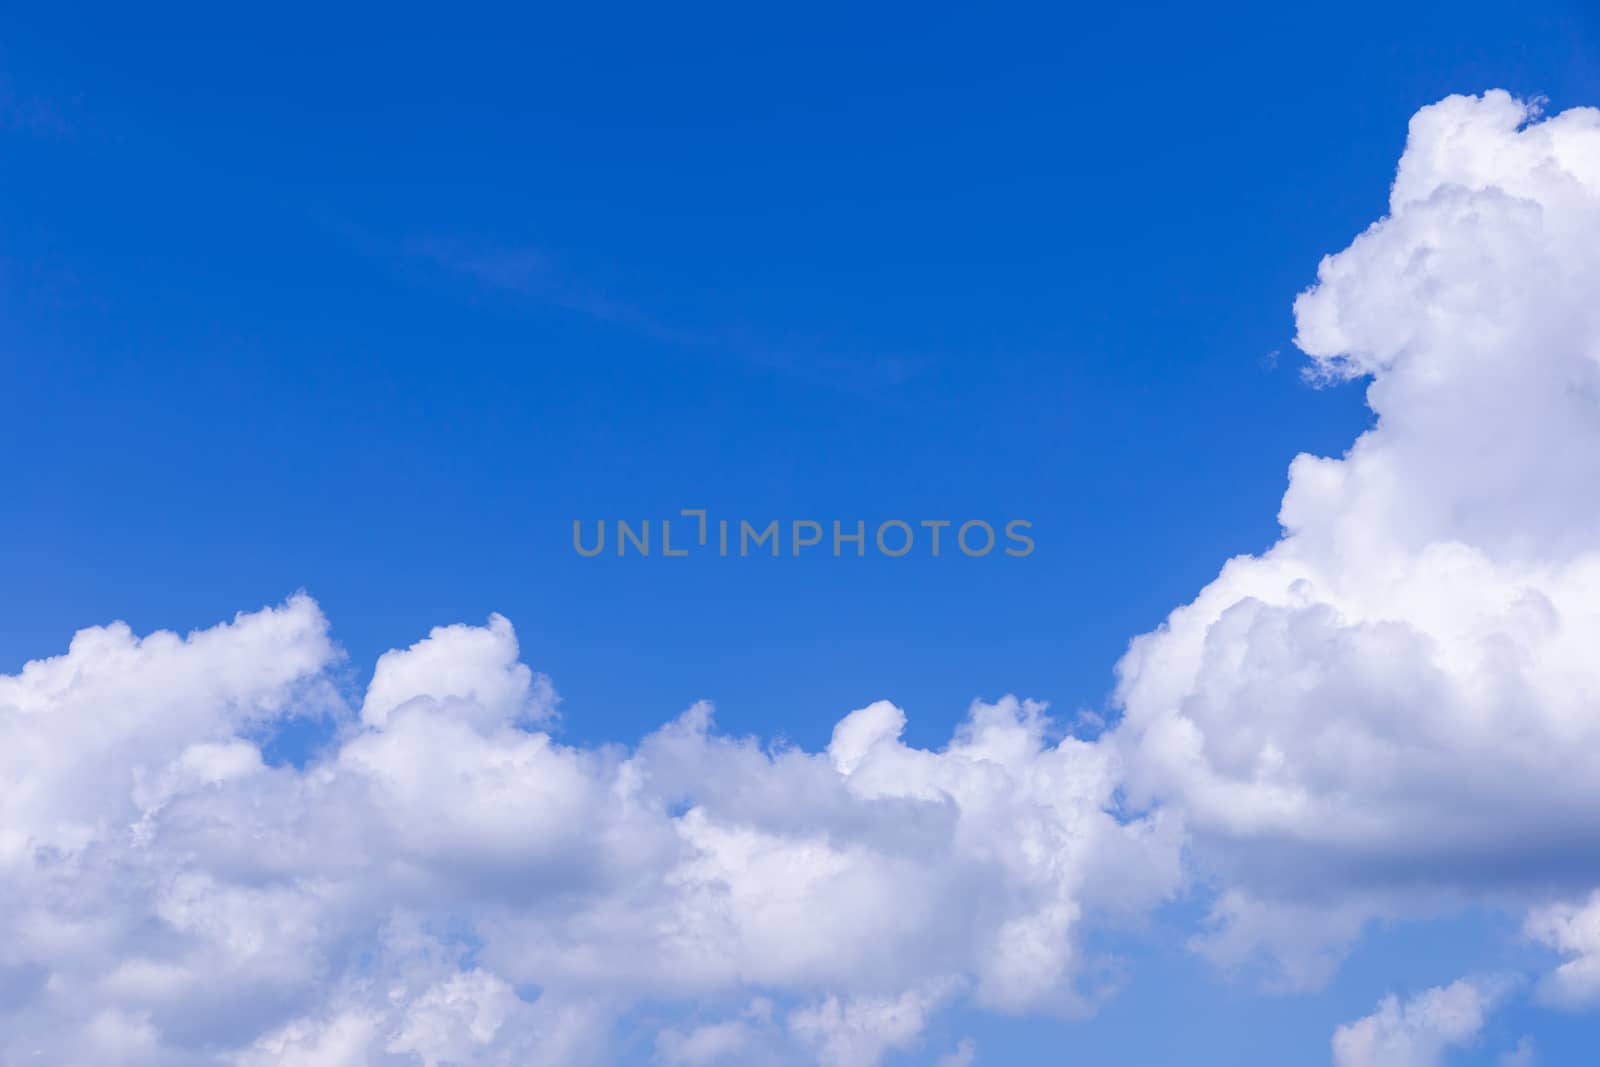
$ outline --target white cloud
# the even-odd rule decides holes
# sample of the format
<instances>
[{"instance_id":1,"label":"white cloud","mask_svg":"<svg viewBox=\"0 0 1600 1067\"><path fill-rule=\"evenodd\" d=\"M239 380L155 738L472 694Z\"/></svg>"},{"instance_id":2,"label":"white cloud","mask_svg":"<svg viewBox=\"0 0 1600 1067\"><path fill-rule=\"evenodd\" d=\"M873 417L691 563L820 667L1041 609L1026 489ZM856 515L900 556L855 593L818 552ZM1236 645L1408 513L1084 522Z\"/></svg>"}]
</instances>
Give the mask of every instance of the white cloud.
<instances>
[{"instance_id":1,"label":"white cloud","mask_svg":"<svg viewBox=\"0 0 1600 1067\"><path fill-rule=\"evenodd\" d=\"M1462 980L1443 987L1429 989L1403 1002L1392 994L1382 1000L1373 1014L1338 1028L1332 1040L1334 1067L1436 1067L1446 1051L1468 1045L1479 1035L1489 1011L1501 1000L1509 988L1503 980Z\"/></svg>"},{"instance_id":2,"label":"white cloud","mask_svg":"<svg viewBox=\"0 0 1600 1067\"><path fill-rule=\"evenodd\" d=\"M1526 933L1568 958L1541 982L1539 991L1542 998L1558 1006L1571 1009L1600 1007L1600 890L1581 903L1550 905L1535 909L1528 917Z\"/></svg>"},{"instance_id":3,"label":"white cloud","mask_svg":"<svg viewBox=\"0 0 1600 1067\"><path fill-rule=\"evenodd\" d=\"M1164 818L1119 819L1111 752L1073 739L1053 743L1042 707L1010 699L978 705L944 750L916 750L900 741L904 713L882 702L844 718L827 753L771 748L716 733L708 706L697 706L632 748L566 746L537 726L554 702L548 686L524 666L509 622L447 627L380 661L358 714L341 706L327 674L338 658L317 605L304 596L209 631L137 639L122 625L81 632L67 654L0 680L0 762L11 801L0 812L0 1058L99 1063L556 1064L606 1062L613 1030L640 1003L712 1004L732 996L780 995L788 1006L689 1031L664 1030L656 1047L669 1062L712 1062L744 1046L795 1061L869 1067L889 1051L916 1046L929 1014L958 995L1004 1010L1083 1011L1101 992L1080 935L1085 922L1136 915L1177 888L1179 837ZM333 709L341 724L337 741L303 768L266 766L253 740L273 719Z\"/></svg>"},{"instance_id":4,"label":"white cloud","mask_svg":"<svg viewBox=\"0 0 1600 1067\"><path fill-rule=\"evenodd\" d=\"M484 628L456 625L434 628L428 637L404 651L392 651L379 658L360 711L363 723L382 728L391 714L415 701L448 705L457 718L492 727L500 722L539 721L554 713L555 696L549 680L535 675L518 660L519 648L510 621L495 614Z\"/></svg>"},{"instance_id":5,"label":"white cloud","mask_svg":"<svg viewBox=\"0 0 1600 1067\"><path fill-rule=\"evenodd\" d=\"M935 1067L971 1067L976 1061L976 1044L969 1038L963 1038L955 1049L940 1057Z\"/></svg>"},{"instance_id":6,"label":"white cloud","mask_svg":"<svg viewBox=\"0 0 1600 1067\"><path fill-rule=\"evenodd\" d=\"M1298 341L1326 380L1365 376L1376 423L1341 459L1297 457L1280 513L1284 537L1266 554L1232 559L1201 595L1133 644L1120 666L1116 700L1124 714L1112 740L1124 755L1131 797L1182 813L1203 871L1224 887L1206 952L1236 962L1265 947L1292 984L1324 980L1343 947L1372 915L1429 914L1471 896L1508 901L1600 882L1600 778L1590 772L1600 756L1600 542L1600 300L1600 110L1574 110L1544 121L1503 92L1452 98L1417 113L1385 217L1319 267L1317 284L1297 301Z\"/></svg>"},{"instance_id":7,"label":"white cloud","mask_svg":"<svg viewBox=\"0 0 1600 1067\"><path fill-rule=\"evenodd\" d=\"M658 1035L657 1044L659 1056L666 1063L683 1067L702 1067L713 1064L745 1064L772 1058L756 1051L766 1041L758 1027L744 1019L731 1019L701 1025L685 1031L669 1028Z\"/></svg>"},{"instance_id":8,"label":"white cloud","mask_svg":"<svg viewBox=\"0 0 1600 1067\"><path fill-rule=\"evenodd\" d=\"M1300 341L1323 379L1367 376L1377 423L1341 459L1298 457L1282 507L1283 539L1264 555L1233 559L1200 595L1132 645L1119 667L1118 725L1099 741L1057 740L1042 706L1010 698L975 705L948 744L934 751L905 745L903 711L879 701L841 719L825 752L812 753L721 735L701 704L632 746L565 746L553 732L554 690L524 664L510 622L445 627L380 660L366 694L346 705L332 681L339 654L308 596L195 634L136 637L122 624L82 631L66 653L0 679L0 1060L110 1064L605 1064L626 1026L647 1024L664 1063L768 1062L863 1067L921 1045L931 1014L957 999L1000 1012L1088 1013L1113 989L1084 932L1141 915L1182 886L1185 853L1218 891L1201 950L1229 965L1269 952L1287 985L1317 985L1372 916L1429 914L1472 898L1519 906L1579 897L1599 883L1600 659L1600 305L1600 111L1573 111L1542 122L1505 94L1446 100L1416 116L1386 217L1323 266L1296 308ZM1341 1065L1428 1063L1477 1032L1495 990L1466 981L1404 1002L1391 999L1334 1038ZM1594 902L1535 909L1528 932L1569 958L1540 988L1564 1005L1596 1000ZM266 765L255 739L286 717L334 714L339 737L304 768ZM698 1025L647 1015L640 1005L682 1007Z\"/></svg>"},{"instance_id":9,"label":"white cloud","mask_svg":"<svg viewBox=\"0 0 1600 1067\"><path fill-rule=\"evenodd\" d=\"M915 1047L931 1010L949 994L949 988L909 991L898 996L839 998L833 995L813 1007L794 1012L789 1018L789 1028L803 1044L813 1049L820 1067L874 1067L889 1050L903 1050Z\"/></svg>"},{"instance_id":10,"label":"white cloud","mask_svg":"<svg viewBox=\"0 0 1600 1067\"><path fill-rule=\"evenodd\" d=\"M1501 1054L1497 1062L1500 1067L1534 1067L1537 1061L1536 1046L1531 1038L1523 1036L1514 1048Z\"/></svg>"}]
</instances>

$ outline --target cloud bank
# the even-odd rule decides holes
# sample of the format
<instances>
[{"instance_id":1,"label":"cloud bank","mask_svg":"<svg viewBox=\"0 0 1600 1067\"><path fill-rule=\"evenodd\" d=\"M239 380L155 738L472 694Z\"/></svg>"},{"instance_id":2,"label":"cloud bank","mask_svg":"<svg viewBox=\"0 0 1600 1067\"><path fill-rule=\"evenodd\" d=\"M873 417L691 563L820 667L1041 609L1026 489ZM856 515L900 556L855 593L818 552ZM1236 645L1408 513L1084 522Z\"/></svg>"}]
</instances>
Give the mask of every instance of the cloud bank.
<instances>
[{"instance_id":1,"label":"cloud bank","mask_svg":"<svg viewBox=\"0 0 1600 1067\"><path fill-rule=\"evenodd\" d=\"M1231 559L1211 586L1132 646L1119 668L1117 745L1136 801L1181 812L1204 873L1222 889L1204 948L1230 963L1266 954L1290 984L1317 985L1369 917L1429 913L1459 900L1525 902L1600 885L1600 774L1600 497L1600 137L1600 110L1573 110L1539 122L1533 108L1500 92L1451 98L1416 114L1385 217L1318 268L1318 282L1295 303L1299 343L1322 381L1364 377L1376 422L1342 458L1297 457L1280 513L1284 537L1266 554Z\"/></svg>"},{"instance_id":2,"label":"cloud bank","mask_svg":"<svg viewBox=\"0 0 1600 1067\"><path fill-rule=\"evenodd\" d=\"M523 663L510 622L444 627L380 660L364 695L342 694L328 621L307 595L186 637L111 626L80 631L65 653L0 681L0 1059L19 1062L182 1065L599 1064L613 1059L870 1067L902 1051L961 1067L977 1061L975 1046L927 1047L927 1020L956 1001L1003 1013L1086 1014L1115 991L1118 972L1091 949L1093 931L1138 918L1193 883L1216 902L1196 946L1225 965L1265 960L1281 984L1316 986L1372 918L1432 915L1473 901L1526 912L1529 937L1561 957L1537 987L1547 1002L1578 1008L1599 1001L1600 887L1600 659L1600 244L1600 112L1576 109L1541 122L1528 105L1497 93L1448 99L1415 116L1386 216L1322 266L1296 307L1299 340L1319 381L1365 378L1376 423L1343 457L1295 460L1275 548L1228 562L1214 582L1132 646L1118 667L1113 729L1097 740L1059 739L1040 705L1011 698L974 705L947 745L930 751L903 743L904 712L882 701L848 714L820 753L725 736L700 704L631 747L569 747L552 730L554 690ZM1336 1032L1338 1065L1430 1063L1475 1034L1498 992L1467 981L1400 1001ZM267 765L257 741L289 717L332 716L339 735L303 767Z\"/></svg>"},{"instance_id":3,"label":"cloud bank","mask_svg":"<svg viewBox=\"0 0 1600 1067\"><path fill-rule=\"evenodd\" d=\"M1374 1013L1337 1029L1332 1042L1334 1067L1437 1067L1448 1050L1469 1045L1478 1037L1490 1009L1508 993L1506 980L1460 980L1445 987L1429 989L1405 1001L1393 995L1384 998ZM1531 1055L1524 1044L1510 1056Z\"/></svg>"},{"instance_id":4,"label":"cloud bank","mask_svg":"<svg viewBox=\"0 0 1600 1067\"><path fill-rule=\"evenodd\" d=\"M338 657L317 604L304 596L185 638L161 632L139 640L122 625L82 631L66 654L0 680L0 770L6 782L0 913L0 1054L55 1063L555 1064L604 1062L614 1025L642 1004L731 1005L761 995L766 1007L659 1040L663 1059L684 1063L800 1061L869 1067L888 1051L917 1047L927 1015L959 995L999 1011L1084 1012L1109 991L1079 943L1082 924L1148 909L1177 886L1179 837L1164 816L1116 817L1111 753L1083 740L1050 741L1042 708L1011 699L975 706L948 746L936 753L904 745L902 711L881 701L842 719L825 753L770 748L716 733L708 706L697 706L632 748L568 748L537 726L551 711L551 688L522 664L510 623L443 627L409 649L386 654L336 744L304 768L266 765L249 734L266 719L340 708L328 671Z\"/></svg>"}]
</instances>

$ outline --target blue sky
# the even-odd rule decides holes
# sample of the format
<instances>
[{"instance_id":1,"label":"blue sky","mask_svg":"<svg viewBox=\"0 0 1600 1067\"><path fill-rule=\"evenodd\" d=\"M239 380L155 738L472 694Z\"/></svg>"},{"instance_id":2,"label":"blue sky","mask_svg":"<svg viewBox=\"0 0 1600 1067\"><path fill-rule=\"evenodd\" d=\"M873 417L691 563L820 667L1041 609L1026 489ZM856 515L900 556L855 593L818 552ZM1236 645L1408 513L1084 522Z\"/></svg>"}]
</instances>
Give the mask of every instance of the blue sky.
<instances>
[{"instance_id":1,"label":"blue sky","mask_svg":"<svg viewBox=\"0 0 1600 1067\"><path fill-rule=\"evenodd\" d=\"M561 693L561 741L631 744L699 699L714 701L721 729L823 748L842 714L884 698L908 711L907 742L938 748L977 698L1033 697L1068 724L1081 708L1112 718L1113 667L1129 643L1210 582L1225 559L1272 546L1289 463L1298 452L1338 456L1372 421L1360 384L1307 386L1292 307L1319 264L1381 216L1412 114L1447 95L1502 88L1554 111L1600 102L1600 21L1581 4L1361 3L1334 5L935 8L428 10L285 8L265 13L39 8L0 16L0 579L0 670L61 652L76 629L121 618L136 631L192 630L309 590L348 656L344 683L359 694L379 657L442 624L510 617L526 661ZM1516 917L1472 908L1361 942L1322 993L1279 996L1223 974L1184 946L1210 901L1201 890L1101 938L1127 965L1126 989L1092 1019L1013 1018L960 1004L931 1023L919 1063L971 1035L983 1064L1322 1063L1333 1027L1369 1013L1381 996L1448 984L1468 971L1536 969ZM735 519L1029 519L1038 548L1029 558L578 559L569 547L572 520L659 518L693 506ZM1536 1034L1541 1063L1578 1063L1596 1024L1519 1000L1450 1063L1492 1063L1523 1034ZM309 759L321 732L280 741L274 758Z\"/></svg>"}]
</instances>

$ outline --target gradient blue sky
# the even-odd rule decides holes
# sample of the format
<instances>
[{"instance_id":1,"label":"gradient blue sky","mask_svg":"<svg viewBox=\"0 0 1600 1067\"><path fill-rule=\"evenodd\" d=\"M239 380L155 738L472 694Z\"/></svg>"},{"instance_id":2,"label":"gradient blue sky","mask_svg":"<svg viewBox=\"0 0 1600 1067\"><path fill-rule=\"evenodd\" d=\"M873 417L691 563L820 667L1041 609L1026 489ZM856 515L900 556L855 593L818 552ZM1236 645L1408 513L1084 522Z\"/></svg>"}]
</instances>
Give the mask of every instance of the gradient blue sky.
<instances>
[{"instance_id":1,"label":"gradient blue sky","mask_svg":"<svg viewBox=\"0 0 1600 1067\"><path fill-rule=\"evenodd\" d=\"M633 740L700 697L715 701L723 727L820 745L841 713L883 697L909 709L911 741L939 744L973 698L1015 693L1048 701L1060 717L1103 706L1122 649L1213 576L1224 558L1271 544L1288 461L1299 451L1338 453L1368 421L1358 385L1316 391L1302 383L1289 308L1318 263L1380 214L1411 113L1446 94L1501 87L1562 106L1600 101L1600 21L1583 4L1363 3L994 8L854 6L448 10L13 8L0 22L0 670L60 650L73 629L108 620L187 630L307 588L328 612L357 676L437 623L509 616L527 657L561 691L567 740ZM1273 999L1219 979L1174 936L1129 939L1132 984L1094 1021L1070 1023L953 1014L934 1033L975 1034L987 1064L1319 1063L1333 1025L1367 1013L1382 993L1445 983L1489 957L1513 966L1527 950L1503 921L1468 917L1363 945L1325 995ZM1028 558L578 560L568 546L572 519L656 517L699 505L731 518L1031 519L1038 550ZM1537 1014L1543 1063L1577 1063L1597 1037L1593 1022L1518 1005L1493 1019L1476 1062L1490 1063ZM1182 930L1195 904L1155 921Z\"/></svg>"}]
</instances>

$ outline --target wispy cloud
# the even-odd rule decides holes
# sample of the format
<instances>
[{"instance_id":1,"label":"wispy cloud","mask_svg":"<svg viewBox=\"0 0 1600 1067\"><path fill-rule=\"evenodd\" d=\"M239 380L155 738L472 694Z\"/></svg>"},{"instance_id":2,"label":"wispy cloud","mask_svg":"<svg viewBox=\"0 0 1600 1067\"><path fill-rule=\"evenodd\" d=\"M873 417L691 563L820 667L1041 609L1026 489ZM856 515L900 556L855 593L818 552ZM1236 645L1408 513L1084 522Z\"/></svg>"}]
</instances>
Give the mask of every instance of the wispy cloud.
<instances>
[{"instance_id":1,"label":"wispy cloud","mask_svg":"<svg viewBox=\"0 0 1600 1067\"><path fill-rule=\"evenodd\" d=\"M562 272L547 253L530 247L504 247L474 244L454 238L412 237L405 242L406 252L484 287L556 306L667 344L700 347L715 342L713 334L669 325L652 315L578 281Z\"/></svg>"},{"instance_id":2,"label":"wispy cloud","mask_svg":"<svg viewBox=\"0 0 1600 1067\"><path fill-rule=\"evenodd\" d=\"M782 373L823 380L850 389L896 386L911 377L913 362L902 357L877 355L858 357L840 353L837 345L825 339L776 338L767 332L744 325L699 326L673 323L629 300L619 298L575 276L542 249L518 245L509 246L431 235L409 237L402 245L407 259L421 260L483 288L571 312L651 342L699 356L757 366Z\"/></svg>"},{"instance_id":3,"label":"wispy cloud","mask_svg":"<svg viewBox=\"0 0 1600 1067\"><path fill-rule=\"evenodd\" d=\"M70 139L76 136L76 129L57 107L40 97L20 92L4 77L0 75L0 131L51 139Z\"/></svg>"}]
</instances>

